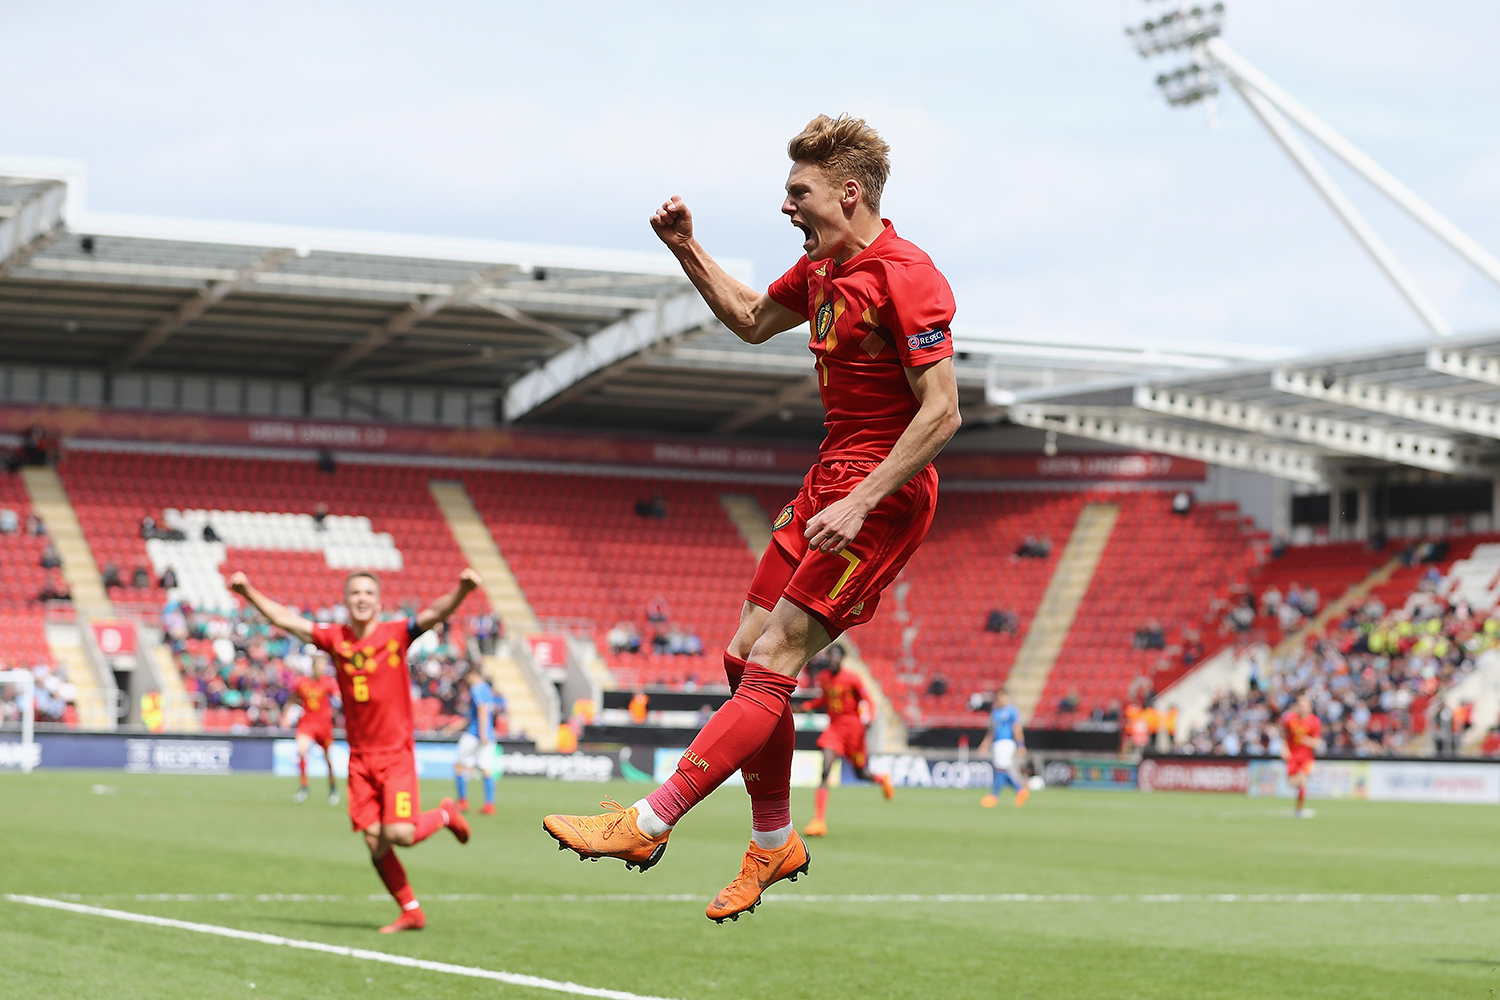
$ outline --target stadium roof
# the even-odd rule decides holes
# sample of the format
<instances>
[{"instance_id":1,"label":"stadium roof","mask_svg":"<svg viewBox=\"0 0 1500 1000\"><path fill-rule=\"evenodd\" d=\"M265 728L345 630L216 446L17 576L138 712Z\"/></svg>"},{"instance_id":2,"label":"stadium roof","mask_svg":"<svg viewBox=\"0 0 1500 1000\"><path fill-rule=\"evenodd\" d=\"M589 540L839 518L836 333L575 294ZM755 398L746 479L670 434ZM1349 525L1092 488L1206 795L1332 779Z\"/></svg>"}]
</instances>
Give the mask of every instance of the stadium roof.
<instances>
[{"instance_id":1,"label":"stadium roof","mask_svg":"<svg viewBox=\"0 0 1500 1000\"><path fill-rule=\"evenodd\" d=\"M162 372L225 379L278 380L346 399L349 418L394 419L369 387L415 387L492 393L495 419L561 425L806 437L818 434L823 416L804 343L793 335L753 348L743 344L714 319L670 255L501 243L481 240L103 214L86 211L81 163L0 158L0 365L45 365L107 373L105 384L134 373ZM1190 348L989 330L955 325L962 403L970 413L995 419L1017 394L1041 387L1208 370L1280 356L1267 348L1207 344ZM752 278L749 262L726 259L726 268L746 281Z\"/></svg>"},{"instance_id":2,"label":"stadium roof","mask_svg":"<svg viewBox=\"0 0 1500 1000\"><path fill-rule=\"evenodd\" d=\"M1010 405L1010 417L1017 423L1271 474L1317 486L1396 466L1467 478L1493 478L1500 473L1500 332L1460 338L1444 338L1187 376L1133 380L1111 386L1029 393Z\"/></svg>"}]
</instances>

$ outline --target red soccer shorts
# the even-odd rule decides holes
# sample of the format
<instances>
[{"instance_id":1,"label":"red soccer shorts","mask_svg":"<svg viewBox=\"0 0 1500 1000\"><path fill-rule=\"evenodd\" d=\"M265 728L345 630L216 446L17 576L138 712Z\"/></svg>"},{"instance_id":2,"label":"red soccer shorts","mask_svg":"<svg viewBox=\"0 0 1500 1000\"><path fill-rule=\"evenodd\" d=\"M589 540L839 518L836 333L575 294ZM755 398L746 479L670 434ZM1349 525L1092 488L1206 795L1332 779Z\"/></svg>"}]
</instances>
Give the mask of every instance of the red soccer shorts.
<instances>
[{"instance_id":1,"label":"red soccer shorts","mask_svg":"<svg viewBox=\"0 0 1500 1000\"><path fill-rule=\"evenodd\" d=\"M852 725L833 721L817 740L817 747L831 750L838 755L849 760L857 768L865 767L867 759L867 751L864 725L855 718Z\"/></svg>"},{"instance_id":2,"label":"red soccer shorts","mask_svg":"<svg viewBox=\"0 0 1500 1000\"><path fill-rule=\"evenodd\" d=\"M1305 750L1292 750L1286 764L1288 777L1293 777L1302 773L1311 773L1315 758L1312 752Z\"/></svg>"},{"instance_id":3,"label":"red soccer shorts","mask_svg":"<svg viewBox=\"0 0 1500 1000\"><path fill-rule=\"evenodd\" d=\"M827 462L812 467L795 499L783 509L773 526L772 543L761 558L746 599L770 611L783 596L824 625L831 637L871 620L883 591L894 579L927 535L935 510L937 474L930 465L871 511L853 542L839 554L810 550L804 534L809 518L851 492L879 464L874 462Z\"/></svg>"},{"instance_id":4,"label":"red soccer shorts","mask_svg":"<svg viewBox=\"0 0 1500 1000\"><path fill-rule=\"evenodd\" d=\"M309 737L326 752L333 741L332 727L320 726L305 726L298 725L296 735Z\"/></svg>"},{"instance_id":5,"label":"red soccer shorts","mask_svg":"<svg viewBox=\"0 0 1500 1000\"><path fill-rule=\"evenodd\" d=\"M350 757L347 785L348 809L354 830L364 830L375 824L413 823L421 810L415 758L413 749L404 748L397 750L357 754Z\"/></svg>"}]
</instances>

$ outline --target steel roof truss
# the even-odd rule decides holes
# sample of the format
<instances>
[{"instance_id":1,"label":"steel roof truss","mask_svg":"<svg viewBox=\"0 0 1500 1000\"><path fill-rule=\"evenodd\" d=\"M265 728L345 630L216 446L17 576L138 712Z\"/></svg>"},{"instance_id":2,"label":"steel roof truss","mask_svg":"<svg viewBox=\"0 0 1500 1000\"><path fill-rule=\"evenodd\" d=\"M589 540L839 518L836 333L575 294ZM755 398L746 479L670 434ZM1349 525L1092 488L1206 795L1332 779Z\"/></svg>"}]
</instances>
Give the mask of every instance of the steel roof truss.
<instances>
[{"instance_id":1,"label":"steel roof truss","mask_svg":"<svg viewBox=\"0 0 1500 1000\"><path fill-rule=\"evenodd\" d=\"M1451 396L1408 390L1394 383L1369 381L1347 376L1326 377L1323 372L1295 369L1279 369L1274 374L1274 387L1285 392L1484 437L1500 438L1500 405Z\"/></svg>"}]
</instances>

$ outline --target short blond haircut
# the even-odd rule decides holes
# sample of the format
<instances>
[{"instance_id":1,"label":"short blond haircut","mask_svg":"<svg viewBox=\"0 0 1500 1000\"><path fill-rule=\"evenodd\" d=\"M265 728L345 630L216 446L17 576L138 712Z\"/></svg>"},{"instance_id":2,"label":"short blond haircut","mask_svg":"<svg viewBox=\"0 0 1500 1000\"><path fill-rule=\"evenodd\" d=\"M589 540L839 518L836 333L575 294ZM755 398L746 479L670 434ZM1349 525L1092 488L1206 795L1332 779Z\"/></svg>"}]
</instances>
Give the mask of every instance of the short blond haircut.
<instances>
[{"instance_id":1,"label":"short blond haircut","mask_svg":"<svg viewBox=\"0 0 1500 1000\"><path fill-rule=\"evenodd\" d=\"M863 201L877 214L884 184L890 173L889 146L876 130L861 119L843 113L837 118L819 115L788 143L788 155L795 162L807 162L818 166L831 183L840 184L851 177L860 184Z\"/></svg>"}]
</instances>

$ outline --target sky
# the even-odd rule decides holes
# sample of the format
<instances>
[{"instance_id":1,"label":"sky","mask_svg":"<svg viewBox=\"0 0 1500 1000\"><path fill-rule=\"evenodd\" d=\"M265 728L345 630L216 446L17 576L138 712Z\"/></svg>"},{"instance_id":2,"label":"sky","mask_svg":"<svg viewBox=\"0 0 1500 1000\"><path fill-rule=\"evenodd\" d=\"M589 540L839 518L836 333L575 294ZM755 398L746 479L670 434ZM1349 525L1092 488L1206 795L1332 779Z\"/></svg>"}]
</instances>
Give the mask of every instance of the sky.
<instances>
[{"instance_id":1,"label":"sky","mask_svg":"<svg viewBox=\"0 0 1500 1000\"><path fill-rule=\"evenodd\" d=\"M709 252L753 260L757 282L766 285L798 257L800 238L780 213L786 142L813 114L851 112L879 127L894 151L882 212L931 255L953 284L962 327L1029 336L1177 344L1216 341L1334 351L1425 337L1428 332L1232 91L1218 100L1215 130L1201 108L1169 109L1151 81L1175 61L1145 62L1126 45L1121 26L1166 0L1047 0L917 4L489 3L22 3L7 3L0 154L83 159L91 211L320 226L633 250L660 249L645 220L670 193L685 197ZM1500 254L1500 78L1492 59L1500 6L1486 0L1425 4L1391 0L1227 0L1226 41L1494 253ZM1330 158L1323 160L1458 332L1500 329L1500 290Z\"/></svg>"}]
</instances>

